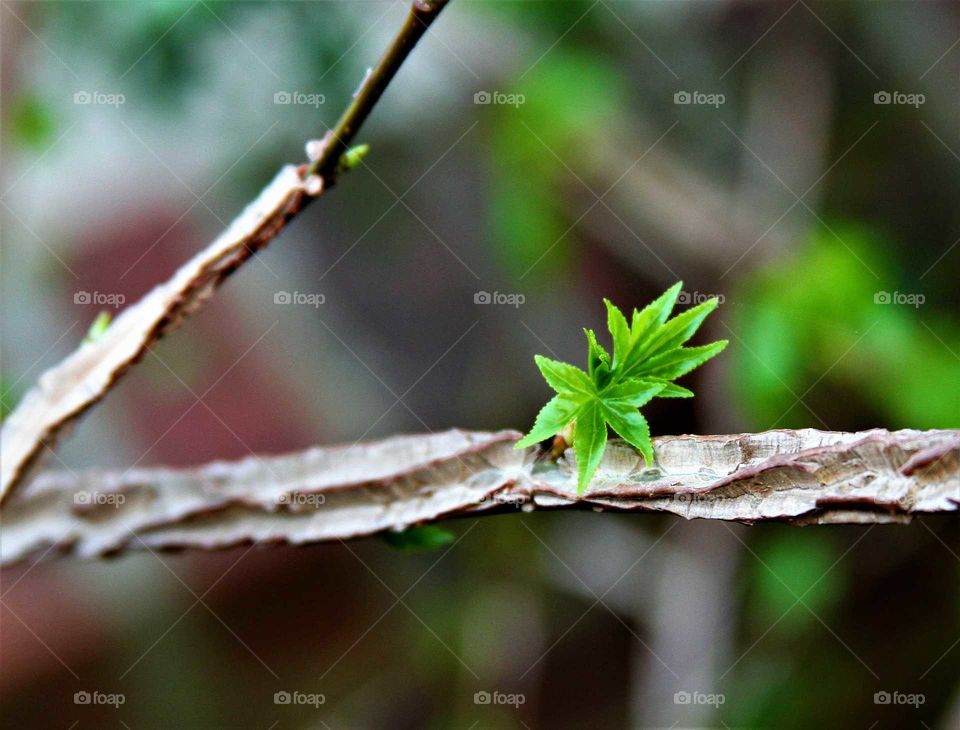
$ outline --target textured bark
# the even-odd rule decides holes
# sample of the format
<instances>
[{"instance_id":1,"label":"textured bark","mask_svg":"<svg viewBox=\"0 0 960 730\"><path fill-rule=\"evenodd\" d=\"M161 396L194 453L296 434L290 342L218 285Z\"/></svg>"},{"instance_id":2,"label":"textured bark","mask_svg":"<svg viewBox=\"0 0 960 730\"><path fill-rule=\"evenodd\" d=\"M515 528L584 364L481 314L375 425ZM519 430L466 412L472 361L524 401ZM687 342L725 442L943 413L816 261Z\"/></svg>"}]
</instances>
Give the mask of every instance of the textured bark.
<instances>
[{"instance_id":1,"label":"textured bark","mask_svg":"<svg viewBox=\"0 0 960 730\"><path fill-rule=\"evenodd\" d=\"M286 166L260 194L217 239L187 262L166 282L156 287L135 304L122 312L98 340L84 343L63 361L46 371L5 421L0 436L3 452L0 464L0 503L6 498L46 448L53 448L57 437L64 427L101 399L133 363L140 359L150 345L175 328L210 297L217 286L243 263L272 240L299 209L305 199L304 184L294 166Z\"/></svg>"},{"instance_id":2,"label":"textured bark","mask_svg":"<svg viewBox=\"0 0 960 730\"><path fill-rule=\"evenodd\" d=\"M341 157L412 50L446 5L448 0L413 0L405 21L376 66L371 69L333 129L329 130L316 156L300 168L286 166L219 238L181 267L169 281L156 287L135 305L125 310L98 341L84 344L62 362L45 372L2 426L3 457L0 461L0 505L6 500L45 450L54 448L57 436L75 419L100 400L157 339L176 328L183 319L204 303L224 279L273 239L306 204L334 185L341 168Z\"/></svg>"},{"instance_id":3,"label":"textured bark","mask_svg":"<svg viewBox=\"0 0 960 730\"><path fill-rule=\"evenodd\" d=\"M757 522L772 520L795 524L902 522L922 513L957 512L960 507L960 431L917 431L842 433L807 429L721 436L674 436L655 439L656 463L647 469L635 449L613 440L587 493L576 496L576 472L572 451L555 463L543 460L538 449L513 450L517 432L468 432L456 430L431 435L399 436L373 443L317 448L294 454L214 463L191 469L144 468L124 472L42 473L4 505L0 552L5 565L55 546L85 558L134 548L219 547L253 541L304 543L354 538L446 518L522 509L590 508L595 510L667 512L683 517Z\"/></svg>"}]
</instances>

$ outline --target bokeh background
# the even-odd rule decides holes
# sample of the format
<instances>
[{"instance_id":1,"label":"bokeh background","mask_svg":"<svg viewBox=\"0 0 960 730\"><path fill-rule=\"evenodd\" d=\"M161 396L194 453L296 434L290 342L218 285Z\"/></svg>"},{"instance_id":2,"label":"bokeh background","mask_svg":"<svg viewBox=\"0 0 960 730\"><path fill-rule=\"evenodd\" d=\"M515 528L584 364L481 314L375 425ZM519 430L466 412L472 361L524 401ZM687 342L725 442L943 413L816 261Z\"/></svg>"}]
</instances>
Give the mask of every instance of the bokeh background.
<instances>
[{"instance_id":1,"label":"bokeh background","mask_svg":"<svg viewBox=\"0 0 960 730\"><path fill-rule=\"evenodd\" d=\"M627 308L643 304L680 278L689 303L715 293L724 301L698 338L732 340L726 353L685 381L699 396L691 401L657 401L646 411L655 433L716 433L804 427L844 430L960 426L960 43L960 8L954 2L514 2L453 0L394 82L359 137L373 147L368 159L224 286L213 303L155 349L65 442L53 467L180 465L446 428L526 429L549 393L532 362L536 352L583 363L583 326L603 329L603 296ZM960 727L960 533L956 519L927 519L908 526L802 528L693 523L653 516L521 513L450 524L457 542L438 552L404 553L380 540L304 548L244 546L212 554L133 555L102 562L47 561L4 569L0 684L4 727L248 728L715 727ZM77 296L133 302L221 230L283 163L303 160L303 144L332 125L406 13L401 2L5 2L0 10L2 49L2 351L4 408L12 407L42 371L76 347L100 308ZM126 697L121 708L75 705L74 692L94 690ZM275 705L276 691L324 694L321 707ZM274 303L277 292L324 295L320 306ZM477 691L522 695L523 704L476 704ZM480 292L523 296L521 305L478 303ZM877 691L920 696L911 704L876 704Z\"/></svg>"}]
</instances>

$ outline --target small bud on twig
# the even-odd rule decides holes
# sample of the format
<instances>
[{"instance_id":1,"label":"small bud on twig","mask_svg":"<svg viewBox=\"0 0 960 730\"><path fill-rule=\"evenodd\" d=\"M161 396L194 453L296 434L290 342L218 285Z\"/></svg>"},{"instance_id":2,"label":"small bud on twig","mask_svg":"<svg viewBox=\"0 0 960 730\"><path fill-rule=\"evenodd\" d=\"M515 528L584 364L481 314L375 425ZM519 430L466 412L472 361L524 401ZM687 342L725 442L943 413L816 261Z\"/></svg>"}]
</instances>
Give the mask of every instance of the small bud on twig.
<instances>
[{"instance_id":1,"label":"small bud on twig","mask_svg":"<svg viewBox=\"0 0 960 730\"><path fill-rule=\"evenodd\" d=\"M346 151L341 157L339 163L339 171L345 171L350 170L358 166L369 152L370 148L369 144L362 144L353 147Z\"/></svg>"}]
</instances>

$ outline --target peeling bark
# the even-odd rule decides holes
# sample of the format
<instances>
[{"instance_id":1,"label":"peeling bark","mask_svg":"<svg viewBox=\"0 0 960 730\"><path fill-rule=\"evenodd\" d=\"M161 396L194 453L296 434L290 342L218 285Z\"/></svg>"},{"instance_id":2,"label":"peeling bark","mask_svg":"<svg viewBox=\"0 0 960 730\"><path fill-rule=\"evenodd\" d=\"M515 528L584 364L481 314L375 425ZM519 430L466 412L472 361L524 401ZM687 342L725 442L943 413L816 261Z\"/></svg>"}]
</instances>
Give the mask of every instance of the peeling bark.
<instances>
[{"instance_id":1,"label":"peeling bark","mask_svg":"<svg viewBox=\"0 0 960 730\"><path fill-rule=\"evenodd\" d=\"M100 400L153 343L174 329L209 298L222 281L278 234L306 200L303 181L293 166L286 166L218 238L188 261L166 282L154 288L139 301L122 312L98 340L84 343L63 361L46 371L5 421L0 434L3 450L0 466L0 504L5 500L46 448L53 448L57 437L67 425Z\"/></svg>"},{"instance_id":2,"label":"peeling bark","mask_svg":"<svg viewBox=\"0 0 960 730\"><path fill-rule=\"evenodd\" d=\"M145 468L119 472L48 472L38 476L4 505L0 555L5 565L54 547L85 558L139 548L215 548L253 541L308 543L354 538L446 518L516 510L586 508L595 510L665 512L684 517L748 522L775 521L800 524L905 522L923 513L957 513L960 508L960 431L830 432L806 429L719 436L672 436L655 439L656 463L647 468L633 447L612 440L588 492L577 497L575 458L570 450L556 463L545 460L538 449L513 450L519 433L450 431L431 435L399 436L372 443L316 448L289 455L218 462L190 469Z\"/></svg>"},{"instance_id":3,"label":"peeling bark","mask_svg":"<svg viewBox=\"0 0 960 730\"><path fill-rule=\"evenodd\" d=\"M53 450L57 438L69 424L104 397L131 365L135 364L157 339L176 328L181 321L205 302L221 282L259 250L268 244L303 207L333 185L343 168L341 158L401 66L446 5L448 0L414 0L400 29L375 66L371 68L333 129L329 129L320 147L308 142L309 163L298 168L286 165L220 237L180 268L169 281L156 287L135 305L125 310L97 341L86 343L60 363L47 371L2 426L3 459L0 463L0 505L5 501L36 464L44 449Z\"/></svg>"}]
</instances>

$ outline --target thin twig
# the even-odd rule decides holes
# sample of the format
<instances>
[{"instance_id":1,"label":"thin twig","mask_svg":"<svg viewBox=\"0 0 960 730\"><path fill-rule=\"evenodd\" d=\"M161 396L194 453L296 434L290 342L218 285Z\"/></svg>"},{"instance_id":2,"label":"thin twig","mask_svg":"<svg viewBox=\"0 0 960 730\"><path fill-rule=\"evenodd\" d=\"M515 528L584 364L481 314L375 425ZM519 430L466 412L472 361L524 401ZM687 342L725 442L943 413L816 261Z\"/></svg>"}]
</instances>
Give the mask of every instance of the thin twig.
<instances>
[{"instance_id":1,"label":"thin twig","mask_svg":"<svg viewBox=\"0 0 960 730\"><path fill-rule=\"evenodd\" d=\"M4 455L0 463L0 503L4 503L43 454L51 452L64 428L100 401L159 338L173 331L183 320L206 302L216 288L249 258L270 243L303 208L334 183L342 155L410 52L446 4L448 0L414 0L411 10L390 47L369 75L337 124L315 164L283 168L273 180L220 237L184 264L173 276L120 314L98 341L85 344L45 372L5 421L0 435ZM324 184L316 186L304 181L301 171L316 172Z\"/></svg>"},{"instance_id":2,"label":"thin twig","mask_svg":"<svg viewBox=\"0 0 960 730\"><path fill-rule=\"evenodd\" d=\"M311 164L307 174L319 175L327 188L334 184L341 156L349 147L356 134L407 57L445 6L448 0L417 0L413 4L402 27L392 43L375 67L371 69L351 103L341 116L334 128L326 136L326 143L319 159Z\"/></svg>"}]
</instances>

